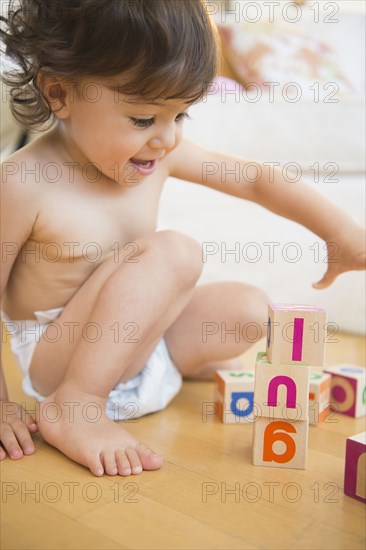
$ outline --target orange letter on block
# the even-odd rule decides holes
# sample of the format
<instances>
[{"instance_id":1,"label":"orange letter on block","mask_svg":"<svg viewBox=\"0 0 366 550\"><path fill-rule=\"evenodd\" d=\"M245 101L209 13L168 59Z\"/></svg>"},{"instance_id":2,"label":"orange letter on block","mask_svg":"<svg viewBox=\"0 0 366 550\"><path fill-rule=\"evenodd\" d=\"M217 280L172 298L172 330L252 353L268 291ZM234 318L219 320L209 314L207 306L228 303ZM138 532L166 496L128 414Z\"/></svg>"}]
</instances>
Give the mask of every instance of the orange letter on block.
<instances>
[{"instance_id":1,"label":"orange letter on block","mask_svg":"<svg viewBox=\"0 0 366 550\"><path fill-rule=\"evenodd\" d=\"M282 433L274 434L278 429L286 432L297 433L295 428L287 422L283 421L276 421L269 424L266 428L264 432L263 461L285 463L290 461L295 456L296 450L296 444L292 437L286 433ZM286 446L286 451L282 454L276 454L273 450L273 444L277 441L282 441Z\"/></svg>"}]
</instances>

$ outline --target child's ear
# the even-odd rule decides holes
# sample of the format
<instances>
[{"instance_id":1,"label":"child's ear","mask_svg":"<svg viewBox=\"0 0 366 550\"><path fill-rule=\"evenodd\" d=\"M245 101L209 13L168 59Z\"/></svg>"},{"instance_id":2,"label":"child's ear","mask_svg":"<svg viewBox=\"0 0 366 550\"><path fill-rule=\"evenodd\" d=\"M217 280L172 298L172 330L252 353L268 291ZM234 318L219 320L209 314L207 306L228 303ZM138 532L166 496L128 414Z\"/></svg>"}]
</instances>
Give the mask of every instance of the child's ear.
<instances>
[{"instance_id":1,"label":"child's ear","mask_svg":"<svg viewBox=\"0 0 366 550\"><path fill-rule=\"evenodd\" d=\"M70 106L72 90L72 84L63 79L52 76L46 72L40 71L37 76L37 86L49 103L50 107L57 118L62 119L68 118L70 114Z\"/></svg>"}]
</instances>

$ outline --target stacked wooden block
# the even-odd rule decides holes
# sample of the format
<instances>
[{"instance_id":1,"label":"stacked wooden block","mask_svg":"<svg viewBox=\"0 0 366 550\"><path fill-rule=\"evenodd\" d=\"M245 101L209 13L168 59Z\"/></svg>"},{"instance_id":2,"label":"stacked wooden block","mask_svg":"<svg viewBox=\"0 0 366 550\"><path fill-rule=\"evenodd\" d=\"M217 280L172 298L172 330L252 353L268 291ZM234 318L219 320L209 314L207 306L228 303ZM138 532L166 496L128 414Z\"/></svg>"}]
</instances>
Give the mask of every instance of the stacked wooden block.
<instances>
[{"instance_id":1,"label":"stacked wooden block","mask_svg":"<svg viewBox=\"0 0 366 550\"><path fill-rule=\"evenodd\" d=\"M321 372L309 370L311 366L323 366L326 337L326 313L323 309L310 306L270 304L267 337L267 351L257 354L256 370L231 371L219 370L216 374L216 411L223 423L243 423L254 422L253 439L253 465L293 468L305 468L307 461L307 447L309 423L315 425L325 420L331 409L354 418L366 415L366 369L353 365L340 365L328 368ZM366 503L366 432L347 438L345 468L344 489L345 494Z\"/></svg>"},{"instance_id":2,"label":"stacked wooden block","mask_svg":"<svg viewBox=\"0 0 366 550\"><path fill-rule=\"evenodd\" d=\"M278 304L269 304L269 312L267 342L267 352L258 354L256 363L254 400L256 408L253 436L253 465L293 468L305 468L307 460L307 446L309 423L309 384L310 366L323 366L326 330L326 313L323 309L309 306Z\"/></svg>"}]
</instances>

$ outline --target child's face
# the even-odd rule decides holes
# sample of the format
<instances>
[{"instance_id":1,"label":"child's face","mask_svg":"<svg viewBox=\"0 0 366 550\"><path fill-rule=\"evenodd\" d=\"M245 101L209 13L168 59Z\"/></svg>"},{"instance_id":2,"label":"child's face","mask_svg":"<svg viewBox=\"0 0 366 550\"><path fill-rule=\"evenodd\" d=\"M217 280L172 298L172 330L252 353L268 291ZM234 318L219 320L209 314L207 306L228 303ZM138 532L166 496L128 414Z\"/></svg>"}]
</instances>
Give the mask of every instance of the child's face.
<instances>
[{"instance_id":1,"label":"child's face","mask_svg":"<svg viewBox=\"0 0 366 550\"><path fill-rule=\"evenodd\" d=\"M187 114L187 104L182 100L160 100L157 104L137 102L137 98L120 94L106 86L89 80L79 87L79 92L70 92L66 116L61 116L63 133L67 148L73 159L83 166L92 162L100 172L123 186L129 187L138 184L155 171L159 162L163 158L178 145L182 137L183 121Z\"/></svg>"}]
</instances>

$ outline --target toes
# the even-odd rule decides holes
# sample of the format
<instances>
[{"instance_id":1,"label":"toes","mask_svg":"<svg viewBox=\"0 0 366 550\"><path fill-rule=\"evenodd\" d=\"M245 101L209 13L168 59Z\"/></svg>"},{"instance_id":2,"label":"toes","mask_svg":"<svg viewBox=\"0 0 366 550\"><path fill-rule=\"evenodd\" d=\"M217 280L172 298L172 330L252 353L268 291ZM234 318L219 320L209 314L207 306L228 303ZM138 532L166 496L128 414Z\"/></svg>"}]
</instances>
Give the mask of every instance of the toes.
<instances>
[{"instance_id":1,"label":"toes","mask_svg":"<svg viewBox=\"0 0 366 550\"><path fill-rule=\"evenodd\" d=\"M101 461L99 456L98 455L88 460L88 466L90 470L94 475L99 477L103 475L104 473L104 469Z\"/></svg>"},{"instance_id":2,"label":"toes","mask_svg":"<svg viewBox=\"0 0 366 550\"><path fill-rule=\"evenodd\" d=\"M115 454L113 451L105 451L103 454L104 469L107 474L113 476L118 474L118 468L116 463Z\"/></svg>"},{"instance_id":3,"label":"toes","mask_svg":"<svg viewBox=\"0 0 366 550\"><path fill-rule=\"evenodd\" d=\"M139 456L136 450L137 449L135 449L131 447L127 447L125 451L126 454L130 463L131 467L132 474L136 475L141 473L143 469Z\"/></svg>"},{"instance_id":4,"label":"toes","mask_svg":"<svg viewBox=\"0 0 366 550\"><path fill-rule=\"evenodd\" d=\"M161 468L163 461L163 457L155 453L149 448L143 444L139 444L136 449L140 458L141 463L143 467L143 469L148 470L153 470Z\"/></svg>"},{"instance_id":5,"label":"toes","mask_svg":"<svg viewBox=\"0 0 366 550\"><path fill-rule=\"evenodd\" d=\"M116 451L115 458L116 456L116 461L118 469L118 473L123 476L128 476L132 474L131 465L129 460L127 457L126 453L122 451Z\"/></svg>"}]
</instances>

